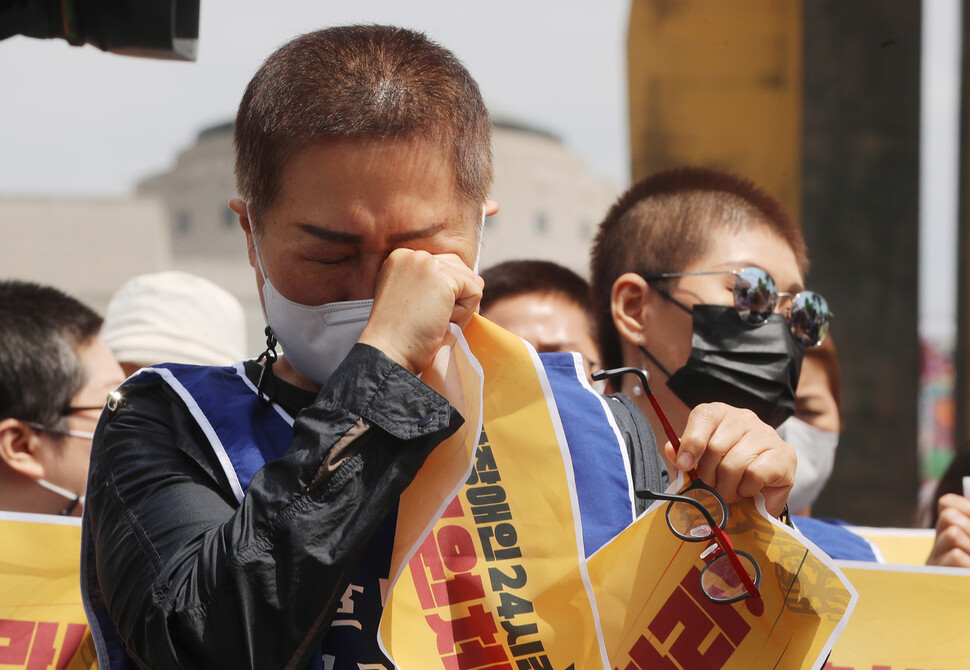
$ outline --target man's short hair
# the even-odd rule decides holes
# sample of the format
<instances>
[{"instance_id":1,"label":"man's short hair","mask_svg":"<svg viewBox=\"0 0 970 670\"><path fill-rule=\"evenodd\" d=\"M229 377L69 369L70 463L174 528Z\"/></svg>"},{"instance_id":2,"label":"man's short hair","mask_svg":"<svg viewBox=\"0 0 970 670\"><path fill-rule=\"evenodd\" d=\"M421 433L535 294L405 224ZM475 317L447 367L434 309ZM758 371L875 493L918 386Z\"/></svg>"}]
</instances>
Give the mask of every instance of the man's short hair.
<instances>
[{"instance_id":1,"label":"man's short hair","mask_svg":"<svg viewBox=\"0 0 970 670\"><path fill-rule=\"evenodd\" d=\"M777 201L750 181L735 175L700 167L681 167L658 172L636 183L616 201L601 223L593 247L591 261L591 293L597 331L605 367L610 368L622 365L620 342L611 314L611 295L614 282L624 273L634 272L646 275L681 271L694 261L709 252L715 233L722 231L732 232L761 225L782 239L791 247L802 274L806 273L808 265L806 245L800 228Z\"/></svg>"},{"instance_id":2,"label":"man's short hair","mask_svg":"<svg viewBox=\"0 0 970 670\"><path fill-rule=\"evenodd\" d=\"M534 293L560 295L581 308L588 315L592 328L592 311L588 283L581 276L569 269L553 262L540 260L514 260L500 263L484 270L481 274L485 283L480 305L483 313L503 299Z\"/></svg>"},{"instance_id":3,"label":"man's short hair","mask_svg":"<svg viewBox=\"0 0 970 670\"><path fill-rule=\"evenodd\" d=\"M102 324L101 317L79 301L52 287L14 280L0 281L0 395L0 419L13 418L26 422L35 422L51 428L62 428L71 399L88 382L76 351L97 336Z\"/></svg>"},{"instance_id":4,"label":"man's short hair","mask_svg":"<svg viewBox=\"0 0 970 670\"><path fill-rule=\"evenodd\" d=\"M300 149L324 139L391 138L432 140L452 155L458 192L473 202L485 202L492 182L491 127L488 112L475 80L453 54L418 32L389 26L348 26L324 29L297 37L269 56L251 80L239 105L234 131L236 184L258 226L259 215L275 200L281 187L280 176L287 160Z\"/></svg>"}]
</instances>

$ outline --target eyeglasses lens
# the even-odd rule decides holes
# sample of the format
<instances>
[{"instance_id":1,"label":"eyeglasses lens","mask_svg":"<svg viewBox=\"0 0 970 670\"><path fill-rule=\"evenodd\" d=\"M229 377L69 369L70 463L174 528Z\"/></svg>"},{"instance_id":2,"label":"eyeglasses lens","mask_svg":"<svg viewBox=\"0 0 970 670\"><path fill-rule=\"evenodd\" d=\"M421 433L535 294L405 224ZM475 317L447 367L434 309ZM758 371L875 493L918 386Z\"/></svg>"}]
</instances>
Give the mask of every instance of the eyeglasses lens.
<instances>
[{"instance_id":1,"label":"eyeglasses lens","mask_svg":"<svg viewBox=\"0 0 970 670\"><path fill-rule=\"evenodd\" d=\"M744 268L736 274L734 290L735 307L740 317L747 322L756 325L763 324L771 315L777 306L779 294L777 285L771 276L759 268ZM793 337L805 347L812 347L821 343L827 334L829 327L830 313L827 302L821 295L812 291L803 291L794 296L788 320Z\"/></svg>"},{"instance_id":2,"label":"eyeglasses lens","mask_svg":"<svg viewBox=\"0 0 970 670\"><path fill-rule=\"evenodd\" d=\"M722 602L730 602L746 595L747 591L727 555L722 553L704 568L701 575L701 585L703 590L712 600ZM742 552L737 552L738 559L751 579L757 585L760 581L760 571L750 556Z\"/></svg>"},{"instance_id":3,"label":"eyeglasses lens","mask_svg":"<svg viewBox=\"0 0 970 670\"><path fill-rule=\"evenodd\" d=\"M778 288L772 277L762 270L755 268L744 268L736 274L734 289L734 296L735 306L740 317L749 323L757 325L765 322L775 310L778 298Z\"/></svg>"},{"instance_id":4,"label":"eyeglasses lens","mask_svg":"<svg viewBox=\"0 0 970 670\"><path fill-rule=\"evenodd\" d=\"M669 504L667 512L667 519L672 531L682 539L689 541L702 541L714 536L708 520L698 508L690 503L674 501ZM684 490L681 495L692 498L703 505L718 526L724 526L724 508L720 501L709 491L702 488Z\"/></svg>"},{"instance_id":5,"label":"eyeglasses lens","mask_svg":"<svg viewBox=\"0 0 970 670\"><path fill-rule=\"evenodd\" d=\"M811 291L804 291L797 294L793 299L789 322L792 334L796 340L806 347L812 347L822 342L827 334L829 327L830 314L827 302L823 296Z\"/></svg>"}]
</instances>

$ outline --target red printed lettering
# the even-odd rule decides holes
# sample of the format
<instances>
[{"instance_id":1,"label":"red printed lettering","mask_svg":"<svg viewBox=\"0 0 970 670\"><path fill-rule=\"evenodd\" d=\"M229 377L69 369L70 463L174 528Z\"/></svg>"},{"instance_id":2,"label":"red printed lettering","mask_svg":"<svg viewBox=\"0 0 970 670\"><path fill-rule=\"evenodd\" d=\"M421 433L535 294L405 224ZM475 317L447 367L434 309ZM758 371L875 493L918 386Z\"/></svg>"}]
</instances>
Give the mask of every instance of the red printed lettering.
<instances>
[{"instance_id":1,"label":"red printed lettering","mask_svg":"<svg viewBox=\"0 0 970 670\"><path fill-rule=\"evenodd\" d=\"M672 661L666 657L661 655L645 637L641 635L637 640L631 649L629 655L632 662L628 664L624 670L679 670Z\"/></svg>"},{"instance_id":2,"label":"red printed lettering","mask_svg":"<svg viewBox=\"0 0 970 670\"><path fill-rule=\"evenodd\" d=\"M46 670L54 661L56 651L54 645L58 627L58 623L43 622L39 622L37 627L28 662L26 666L26 670Z\"/></svg>"},{"instance_id":3,"label":"red printed lettering","mask_svg":"<svg viewBox=\"0 0 970 670\"><path fill-rule=\"evenodd\" d=\"M736 648L752 628L732 606L714 602L705 596L700 585L700 570L694 566L680 584L703 609L721 631L726 634Z\"/></svg>"},{"instance_id":4,"label":"red printed lettering","mask_svg":"<svg viewBox=\"0 0 970 670\"><path fill-rule=\"evenodd\" d=\"M57 665L57 670L62 670L67 667L80 645L84 635L87 630L87 625L83 624L68 624L67 630L62 646Z\"/></svg>"},{"instance_id":5,"label":"red printed lettering","mask_svg":"<svg viewBox=\"0 0 970 670\"><path fill-rule=\"evenodd\" d=\"M462 507L460 498L456 496L449 504L442 515L442 518L457 518L466 516Z\"/></svg>"},{"instance_id":6,"label":"red printed lettering","mask_svg":"<svg viewBox=\"0 0 970 670\"><path fill-rule=\"evenodd\" d=\"M750 626L731 605L714 603L704 596L699 586L700 572L697 568L692 568L662 606L648 626L648 630L662 643L670 637L679 624L683 627L670 645L668 655L664 657L646 636L640 635L628 654L632 662L626 665L624 670L675 669L674 661L681 667L693 670L718 670L726 664L737 646L750 631ZM706 650L701 651L702 644L711 637L712 631L714 635Z\"/></svg>"},{"instance_id":7,"label":"red printed lettering","mask_svg":"<svg viewBox=\"0 0 970 670\"><path fill-rule=\"evenodd\" d=\"M4 619L0 619L0 664L15 665L24 665L27 661L32 635L37 622L23 621ZM5 639L7 644L2 644Z\"/></svg>"},{"instance_id":8,"label":"red printed lettering","mask_svg":"<svg viewBox=\"0 0 970 670\"><path fill-rule=\"evenodd\" d=\"M472 536L467 530L459 526L446 526L438 532L437 537L438 546L447 569L454 573L468 572L476 565L478 560Z\"/></svg>"},{"instance_id":9,"label":"red printed lettering","mask_svg":"<svg viewBox=\"0 0 970 670\"><path fill-rule=\"evenodd\" d=\"M66 631L58 656L55 644L60 624L56 622L42 622L0 619L0 665L20 666L28 670L45 670L53 665L57 655L56 669L61 670L67 667L80 645L87 628L86 624L66 624Z\"/></svg>"},{"instance_id":10,"label":"red printed lettering","mask_svg":"<svg viewBox=\"0 0 970 670\"><path fill-rule=\"evenodd\" d=\"M435 633L437 649L447 670L469 670L491 665L504 670L511 670L506 652L502 645L496 643L495 637L498 629L493 615L485 611L483 605L474 605L468 608L468 616L447 621L437 614L425 616L426 620Z\"/></svg>"},{"instance_id":11,"label":"red printed lettering","mask_svg":"<svg viewBox=\"0 0 970 670\"><path fill-rule=\"evenodd\" d=\"M445 551L440 549L434 533L430 533L409 563L421 607L426 610L443 606L449 603L454 604L483 598L485 593L481 577L468 572L478 561L472 536L468 531L458 526L446 526L439 531L437 537ZM456 574L450 578L446 576L445 568ZM429 583L428 572L432 578Z\"/></svg>"},{"instance_id":12,"label":"red printed lettering","mask_svg":"<svg viewBox=\"0 0 970 670\"><path fill-rule=\"evenodd\" d=\"M650 631L661 641L665 640L673 631L677 623L683 624L683 629L670 648L670 656L682 666L694 670L717 670L723 667L734 651L734 646L722 635L718 633L706 652L701 653L698 648L714 627L713 622L686 592L678 588L664 604L648 627Z\"/></svg>"}]
</instances>

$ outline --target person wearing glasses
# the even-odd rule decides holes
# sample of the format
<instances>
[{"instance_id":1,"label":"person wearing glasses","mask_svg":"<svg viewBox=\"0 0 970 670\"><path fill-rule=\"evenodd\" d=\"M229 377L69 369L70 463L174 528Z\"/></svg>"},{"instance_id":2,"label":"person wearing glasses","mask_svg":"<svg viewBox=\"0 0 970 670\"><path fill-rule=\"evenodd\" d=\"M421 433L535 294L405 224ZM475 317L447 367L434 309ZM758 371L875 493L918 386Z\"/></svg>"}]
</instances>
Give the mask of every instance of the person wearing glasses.
<instances>
[{"instance_id":1,"label":"person wearing glasses","mask_svg":"<svg viewBox=\"0 0 970 670\"><path fill-rule=\"evenodd\" d=\"M124 380L123 373L99 334L102 318L82 303L54 288L15 280L0 281L0 450L0 511L81 516L93 433L108 394Z\"/></svg>"},{"instance_id":2,"label":"person wearing glasses","mask_svg":"<svg viewBox=\"0 0 970 670\"><path fill-rule=\"evenodd\" d=\"M804 350L821 342L828 330L830 315L825 298L805 289L806 246L799 228L778 203L748 180L707 168L687 167L658 172L636 183L618 199L599 226L591 257L592 297L604 368L632 367L646 370L653 392L685 446L701 438L711 445L698 459L675 453L635 376L626 376L612 388L631 397L647 416L669 465L684 471L694 469L729 502L755 493L753 482L762 483L768 510L776 514L783 511L792 482L774 462L780 452L775 428L794 413L799 370ZM714 421L713 434L697 429L703 417ZM743 421L748 432L743 440L736 440ZM741 414L726 414L728 407L751 410Z\"/></svg>"}]
</instances>

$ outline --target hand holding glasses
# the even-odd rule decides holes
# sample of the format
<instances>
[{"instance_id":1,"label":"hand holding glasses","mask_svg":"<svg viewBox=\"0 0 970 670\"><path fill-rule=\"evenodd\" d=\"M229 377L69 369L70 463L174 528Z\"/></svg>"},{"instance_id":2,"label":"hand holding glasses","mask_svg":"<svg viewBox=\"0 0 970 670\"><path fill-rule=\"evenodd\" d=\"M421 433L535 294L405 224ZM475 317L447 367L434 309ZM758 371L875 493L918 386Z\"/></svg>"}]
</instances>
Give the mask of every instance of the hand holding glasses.
<instances>
[{"instance_id":1,"label":"hand holding glasses","mask_svg":"<svg viewBox=\"0 0 970 670\"><path fill-rule=\"evenodd\" d=\"M676 536L688 542L710 541L709 547L701 554L706 563L700 578L702 591L712 602L729 603L749 597L760 598L759 586L761 578L760 569L755 560L747 553L735 550L723 529L728 521L728 508L720 494L700 479L695 468L686 471L691 482L689 486L678 494L671 494L637 491L637 497L669 501L666 511L667 525ZM594 372L591 377L596 381L624 374L633 374L637 376L675 451L680 449L680 441L650 389L644 372L632 366Z\"/></svg>"}]
</instances>

